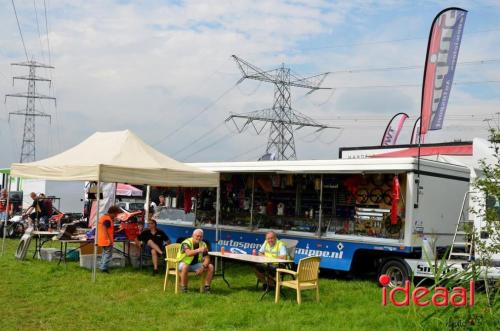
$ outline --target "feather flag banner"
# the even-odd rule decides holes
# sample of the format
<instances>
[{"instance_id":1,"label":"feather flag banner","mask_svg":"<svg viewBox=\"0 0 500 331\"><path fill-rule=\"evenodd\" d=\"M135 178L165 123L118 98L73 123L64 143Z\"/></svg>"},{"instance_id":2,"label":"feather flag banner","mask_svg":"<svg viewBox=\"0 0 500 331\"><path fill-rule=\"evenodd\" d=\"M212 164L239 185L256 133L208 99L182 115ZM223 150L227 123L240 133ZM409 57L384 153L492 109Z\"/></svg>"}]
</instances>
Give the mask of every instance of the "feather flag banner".
<instances>
[{"instance_id":1,"label":"feather flag banner","mask_svg":"<svg viewBox=\"0 0 500 331\"><path fill-rule=\"evenodd\" d=\"M428 130L438 130L442 128L443 122L451 89L465 22L467 11L459 8L447 8L439 13L434 19L431 30L428 45L423 82L421 108L421 123L420 134L425 135Z\"/></svg>"}]
</instances>

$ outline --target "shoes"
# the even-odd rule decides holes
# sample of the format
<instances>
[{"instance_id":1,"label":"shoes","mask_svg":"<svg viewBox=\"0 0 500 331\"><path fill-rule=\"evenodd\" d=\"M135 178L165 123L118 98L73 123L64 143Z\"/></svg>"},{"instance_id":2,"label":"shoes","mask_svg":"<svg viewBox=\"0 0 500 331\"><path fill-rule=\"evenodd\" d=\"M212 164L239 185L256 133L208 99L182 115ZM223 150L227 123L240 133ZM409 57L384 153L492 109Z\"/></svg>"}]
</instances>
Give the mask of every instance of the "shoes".
<instances>
[{"instance_id":1,"label":"shoes","mask_svg":"<svg viewBox=\"0 0 500 331\"><path fill-rule=\"evenodd\" d=\"M152 271L153 276L158 275L159 271L158 273L158 269L153 269L153 273Z\"/></svg>"},{"instance_id":2,"label":"shoes","mask_svg":"<svg viewBox=\"0 0 500 331\"><path fill-rule=\"evenodd\" d=\"M211 293L211 287L207 285L205 285L204 289L204 293L209 294Z\"/></svg>"},{"instance_id":3,"label":"shoes","mask_svg":"<svg viewBox=\"0 0 500 331\"><path fill-rule=\"evenodd\" d=\"M101 273L105 273L109 274L109 270L105 269L106 270L101 270L100 269Z\"/></svg>"},{"instance_id":4,"label":"shoes","mask_svg":"<svg viewBox=\"0 0 500 331\"><path fill-rule=\"evenodd\" d=\"M181 286L181 292L184 293L188 293L188 289L187 286Z\"/></svg>"}]
</instances>

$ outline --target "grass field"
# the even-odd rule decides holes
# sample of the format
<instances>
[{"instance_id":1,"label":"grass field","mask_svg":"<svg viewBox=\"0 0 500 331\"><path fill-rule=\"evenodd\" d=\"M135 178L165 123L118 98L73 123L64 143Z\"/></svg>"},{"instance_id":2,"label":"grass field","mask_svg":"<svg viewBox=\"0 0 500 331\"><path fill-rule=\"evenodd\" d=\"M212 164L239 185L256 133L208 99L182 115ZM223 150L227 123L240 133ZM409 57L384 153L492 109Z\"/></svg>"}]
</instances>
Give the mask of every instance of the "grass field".
<instances>
[{"instance_id":1,"label":"grass field","mask_svg":"<svg viewBox=\"0 0 500 331\"><path fill-rule=\"evenodd\" d=\"M235 329L250 330L430 330L457 329L500 330L500 314L498 309L491 314L486 310L484 294L476 293L476 304L468 315L466 308L439 309L431 307L417 308L413 306L402 308L381 305L381 289L374 281L322 278L320 282L320 304L314 301L313 291L304 291L303 305L297 306L294 292L285 290L286 298L276 305L273 296L267 296L259 302L262 292L255 289L255 278L250 266L233 264L227 266L226 274L233 288L228 288L220 277L215 278L210 295L197 293L198 280L192 280L189 294L174 295L172 282L167 292L163 292L163 276L153 276L149 270L139 271L131 268L113 269L110 274L98 274L97 282L92 284L90 271L80 268L77 262L68 263L66 267L53 262L33 260L30 255L26 261L15 261L14 252L18 241L8 240L6 244L6 253L0 260L0 330L231 330ZM424 321L432 312L436 314Z\"/></svg>"}]
</instances>

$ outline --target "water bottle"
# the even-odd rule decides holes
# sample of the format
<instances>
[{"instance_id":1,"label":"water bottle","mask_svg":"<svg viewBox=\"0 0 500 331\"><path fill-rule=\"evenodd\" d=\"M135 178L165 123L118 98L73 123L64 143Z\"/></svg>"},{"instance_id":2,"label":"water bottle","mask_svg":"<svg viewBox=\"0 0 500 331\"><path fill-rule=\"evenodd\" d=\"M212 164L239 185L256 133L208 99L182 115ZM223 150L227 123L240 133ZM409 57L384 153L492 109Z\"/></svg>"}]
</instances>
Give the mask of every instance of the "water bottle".
<instances>
[{"instance_id":1,"label":"water bottle","mask_svg":"<svg viewBox=\"0 0 500 331\"><path fill-rule=\"evenodd\" d=\"M255 248L252 250L252 255L255 256L257 255L257 252Z\"/></svg>"},{"instance_id":2,"label":"water bottle","mask_svg":"<svg viewBox=\"0 0 500 331\"><path fill-rule=\"evenodd\" d=\"M224 255L225 251L224 246L221 246L221 255Z\"/></svg>"}]
</instances>

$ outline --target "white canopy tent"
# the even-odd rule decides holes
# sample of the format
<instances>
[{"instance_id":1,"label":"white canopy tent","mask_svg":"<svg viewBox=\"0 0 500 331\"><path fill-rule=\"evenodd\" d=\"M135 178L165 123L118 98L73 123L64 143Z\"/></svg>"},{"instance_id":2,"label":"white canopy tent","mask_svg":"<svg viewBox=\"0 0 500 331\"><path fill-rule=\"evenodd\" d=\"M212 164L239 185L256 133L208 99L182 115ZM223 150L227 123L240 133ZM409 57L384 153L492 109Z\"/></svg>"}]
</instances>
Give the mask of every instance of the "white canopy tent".
<instances>
[{"instance_id":1,"label":"white canopy tent","mask_svg":"<svg viewBox=\"0 0 500 331\"><path fill-rule=\"evenodd\" d=\"M11 168L12 177L31 178L40 178L49 180L70 181L88 181L117 182L133 184L147 184L161 186L201 187L217 187L219 178L218 174L199 169L177 161L159 152L144 142L129 130L113 132L97 132L78 145L52 157L31 163L12 163Z\"/></svg>"},{"instance_id":2,"label":"white canopy tent","mask_svg":"<svg viewBox=\"0 0 500 331\"><path fill-rule=\"evenodd\" d=\"M11 168L11 176L15 177L35 179L44 179L60 181L96 181L98 190L101 182L117 182L135 184L144 184L160 186L187 187L219 187L219 174L194 167L177 161L159 152L144 142L137 136L129 130L112 132L97 132L76 146L49 158L31 163L12 163ZM94 256L93 279L95 279L96 249L94 249ZM149 200L149 185L148 187L146 199ZM5 230L3 239L5 241ZM96 192L98 197L100 192Z\"/></svg>"}]
</instances>

